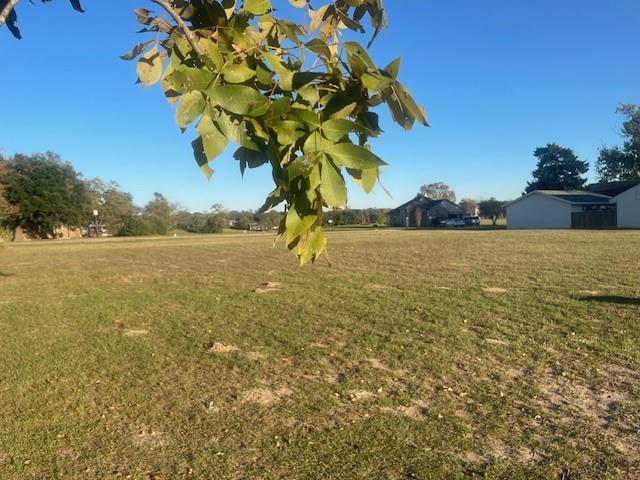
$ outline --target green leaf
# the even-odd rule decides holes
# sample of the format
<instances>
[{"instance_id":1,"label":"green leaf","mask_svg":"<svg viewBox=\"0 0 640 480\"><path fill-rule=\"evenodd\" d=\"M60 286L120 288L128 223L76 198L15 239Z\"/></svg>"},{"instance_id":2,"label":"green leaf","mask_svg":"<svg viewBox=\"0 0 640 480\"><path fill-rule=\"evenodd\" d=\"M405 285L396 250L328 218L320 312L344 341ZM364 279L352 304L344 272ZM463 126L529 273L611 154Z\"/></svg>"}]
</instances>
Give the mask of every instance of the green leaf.
<instances>
[{"instance_id":1,"label":"green leaf","mask_svg":"<svg viewBox=\"0 0 640 480\"><path fill-rule=\"evenodd\" d=\"M278 142L282 146L292 145L305 134L304 128L304 124L300 122L289 120L285 121L281 121L272 123L271 126L277 133Z\"/></svg>"},{"instance_id":2,"label":"green leaf","mask_svg":"<svg viewBox=\"0 0 640 480\"><path fill-rule=\"evenodd\" d=\"M287 244L289 245L303 233L311 228L318 218L315 214L300 216L296 209L295 204L292 204L286 218L286 226Z\"/></svg>"},{"instance_id":3,"label":"green leaf","mask_svg":"<svg viewBox=\"0 0 640 480\"><path fill-rule=\"evenodd\" d=\"M417 121L425 126L429 126L429 125L424 108L417 105L417 104L409 92L403 85L396 81L394 85L396 90L398 99L408 113Z\"/></svg>"},{"instance_id":4,"label":"green leaf","mask_svg":"<svg viewBox=\"0 0 640 480\"><path fill-rule=\"evenodd\" d=\"M126 60L131 60L137 57L151 44L155 42L155 40L150 40L145 42L144 42L137 45L131 50L125 54L120 56L121 59Z\"/></svg>"},{"instance_id":5,"label":"green leaf","mask_svg":"<svg viewBox=\"0 0 640 480\"><path fill-rule=\"evenodd\" d=\"M158 82L162 75L162 60L158 51L155 47L149 51L138 61L137 68L138 77L145 87L148 87Z\"/></svg>"},{"instance_id":6,"label":"green leaf","mask_svg":"<svg viewBox=\"0 0 640 480\"><path fill-rule=\"evenodd\" d=\"M385 67L384 71L388 73L394 80L398 78L400 67L401 61L400 57L393 61L388 65Z\"/></svg>"},{"instance_id":7,"label":"green leaf","mask_svg":"<svg viewBox=\"0 0 640 480\"><path fill-rule=\"evenodd\" d=\"M272 7L270 0L245 0L244 2L243 9L248 12L255 15L262 15L270 11Z\"/></svg>"},{"instance_id":8,"label":"green leaf","mask_svg":"<svg viewBox=\"0 0 640 480\"><path fill-rule=\"evenodd\" d=\"M376 92L382 91L386 88L393 82L392 78L383 76L383 75L377 72L375 73L364 73L361 78L362 83L365 88L371 91Z\"/></svg>"},{"instance_id":9,"label":"green leaf","mask_svg":"<svg viewBox=\"0 0 640 480\"><path fill-rule=\"evenodd\" d=\"M206 92L214 106L219 106L232 113L240 115L259 116L263 115L269 109L269 101L263 94L251 87L238 85L227 85L225 86L218 86L207 90Z\"/></svg>"},{"instance_id":10,"label":"green leaf","mask_svg":"<svg viewBox=\"0 0 640 480\"><path fill-rule=\"evenodd\" d=\"M239 147L234 154L234 158L240 162L241 173L243 174L247 166L252 169L257 168L263 165L268 162L268 157L265 151L257 151L243 147Z\"/></svg>"},{"instance_id":11,"label":"green leaf","mask_svg":"<svg viewBox=\"0 0 640 480\"><path fill-rule=\"evenodd\" d=\"M176 111L175 117L177 125L182 129L186 129L203 111L205 106L205 100L201 92L197 91L193 91L186 94L182 97L179 105Z\"/></svg>"},{"instance_id":12,"label":"green leaf","mask_svg":"<svg viewBox=\"0 0 640 480\"><path fill-rule=\"evenodd\" d=\"M321 161L322 166L321 173L321 180L320 191L325 202L329 207L336 208L341 208L347 204L347 188L343 176L337 167L324 155Z\"/></svg>"},{"instance_id":13,"label":"green leaf","mask_svg":"<svg viewBox=\"0 0 640 480\"><path fill-rule=\"evenodd\" d=\"M328 147L333 146L334 144L322 136L319 131L313 131L308 137L305 141L303 148L304 153L307 154L324 151L328 149Z\"/></svg>"},{"instance_id":14,"label":"green leaf","mask_svg":"<svg viewBox=\"0 0 640 480\"><path fill-rule=\"evenodd\" d=\"M320 128L321 132L326 138L335 142L340 140L351 132L360 131L361 129L355 122L344 119L331 119L321 124Z\"/></svg>"},{"instance_id":15,"label":"green leaf","mask_svg":"<svg viewBox=\"0 0 640 480\"><path fill-rule=\"evenodd\" d=\"M224 68L223 72L224 80L229 83L242 83L256 76L256 72L252 69L245 63L231 64Z\"/></svg>"},{"instance_id":16,"label":"green leaf","mask_svg":"<svg viewBox=\"0 0 640 480\"><path fill-rule=\"evenodd\" d=\"M201 137L205 154L208 161L211 161L221 154L226 149L228 142L227 138L217 129L211 118L208 114L202 115L202 117L198 125L197 130Z\"/></svg>"},{"instance_id":17,"label":"green leaf","mask_svg":"<svg viewBox=\"0 0 640 480\"><path fill-rule=\"evenodd\" d=\"M352 178L355 183L364 189L366 193L370 193L374 189L375 184L379 177L379 168L370 168L362 170L347 169L347 171Z\"/></svg>"},{"instance_id":18,"label":"green leaf","mask_svg":"<svg viewBox=\"0 0 640 480\"><path fill-rule=\"evenodd\" d=\"M325 153L331 156L337 166L360 170L364 170L370 168L375 168L387 164L366 148L350 143L340 143L332 145L325 149Z\"/></svg>"},{"instance_id":19,"label":"green leaf","mask_svg":"<svg viewBox=\"0 0 640 480\"><path fill-rule=\"evenodd\" d=\"M213 171L208 164L207 156L206 156L205 152L202 138L199 137L193 141L192 144L193 151L196 162L205 176L210 179L214 172Z\"/></svg>"},{"instance_id":20,"label":"green leaf","mask_svg":"<svg viewBox=\"0 0 640 480\"><path fill-rule=\"evenodd\" d=\"M331 52L326 42L319 38L308 41L305 45L305 47L319 56L325 59L330 59L332 56Z\"/></svg>"}]
</instances>

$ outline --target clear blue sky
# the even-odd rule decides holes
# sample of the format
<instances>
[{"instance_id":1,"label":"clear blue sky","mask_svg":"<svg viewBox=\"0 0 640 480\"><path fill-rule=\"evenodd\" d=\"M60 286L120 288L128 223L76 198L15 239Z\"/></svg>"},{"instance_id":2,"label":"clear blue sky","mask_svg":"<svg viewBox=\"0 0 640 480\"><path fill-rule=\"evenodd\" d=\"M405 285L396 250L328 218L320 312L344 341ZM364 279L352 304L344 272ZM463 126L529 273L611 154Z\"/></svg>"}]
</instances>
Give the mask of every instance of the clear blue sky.
<instances>
[{"instance_id":1,"label":"clear blue sky","mask_svg":"<svg viewBox=\"0 0 640 480\"><path fill-rule=\"evenodd\" d=\"M614 112L618 101L640 103L640 61L639 48L640 0L386 0L391 27L380 36L372 53L380 65L402 55L401 79L427 109L432 126L405 133L393 124L384 110L382 125L386 132L373 148L391 165L383 172L383 182L394 198L387 197L380 189L368 196L351 187L350 207L395 206L413 196L421 184L441 180L451 185L460 197L496 197L506 199L519 196L535 165L532 150L551 141L573 148L582 158L594 163L599 145L618 143L620 120ZM50 5L32 4L23 0L18 7L24 39L18 43L5 29L0 30L0 48L2 105L0 109L0 149L7 154L54 150L89 178L97 176L116 181L142 205L157 191L195 211L220 202L228 208L257 208L272 187L268 168L248 171L243 180L230 151L215 161L216 175L208 183L193 162L190 146L192 135L181 135L158 87L146 90L135 84L135 63L121 61L118 57L141 39L131 9L151 4L146 0L84 0L85 15L74 12L65 0L57 0Z\"/></svg>"}]
</instances>

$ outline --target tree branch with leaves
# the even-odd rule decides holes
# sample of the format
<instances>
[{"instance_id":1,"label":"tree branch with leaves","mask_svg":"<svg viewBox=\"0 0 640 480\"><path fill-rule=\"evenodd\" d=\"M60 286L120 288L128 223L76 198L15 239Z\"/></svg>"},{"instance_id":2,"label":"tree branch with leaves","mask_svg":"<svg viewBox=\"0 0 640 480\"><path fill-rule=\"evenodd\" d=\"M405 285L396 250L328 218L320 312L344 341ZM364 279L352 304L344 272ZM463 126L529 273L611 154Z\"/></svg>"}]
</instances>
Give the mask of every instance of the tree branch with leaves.
<instances>
[{"instance_id":1,"label":"tree branch with leaves","mask_svg":"<svg viewBox=\"0 0 640 480\"><path fill-rule=\"evenodd\" d=\"M292 6L306 11L309 20L302 24L279 17L271 0L149 0L163 9L159 14L141 7L134 12L144 34L151 34L153 38L136 46L122 58L128 60L138 59L137 70L139 81L146 87L159 83L169 103L177 105L175 116L178 127L185 131L195 126L195 138L192 143L194 156L203 173L209 178L214 174L210 164L232 144L236 145L234 156L242 172L265 165L271 168L274 186L261 210L266 211L283 204L287 212L280 225L278 233L303 264L315 260L326 252L326 239L322 228L325 209L340 209L346 207L348 197L345 178L349 177L368 193L374 188L386 163L373 152L368 142L382 133L376 108L386 103L394 121L408 131L417 123L428 126L426 114L399 80L400 58L381 68L376 65L364 46L343 36L345 30L365 34L364 20L368 20L372 31L369 46L387 24L382 0L288 0Z\"/></svg>"}]
</instances>

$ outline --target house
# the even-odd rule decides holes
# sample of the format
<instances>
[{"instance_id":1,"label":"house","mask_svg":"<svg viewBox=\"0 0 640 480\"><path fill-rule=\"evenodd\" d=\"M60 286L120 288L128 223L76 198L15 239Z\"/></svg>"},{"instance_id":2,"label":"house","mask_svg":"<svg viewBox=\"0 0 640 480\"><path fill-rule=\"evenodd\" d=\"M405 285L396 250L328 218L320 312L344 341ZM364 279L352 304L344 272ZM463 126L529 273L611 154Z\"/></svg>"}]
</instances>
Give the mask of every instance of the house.
<instances>
[{"instance_id":1,"label":"house","mask_svg":"<svg viewBox=\"0 0 640 480\"><path fill-rule=\"evenodd\" d=\"M454 203L446 199L436 200L431 199L419 194L414 198L389 212L389 224L393 227L430 227L438 225L441 221L452 218L463 218L465 213L463 209Z\"/></svg>"},{"instance_id":2,"label":"house","mask_svg":"<svg viewBox=\"0 0 640 480\"><path fill-rule=\"evenodd\" d=\"M52 232L28 230L18 226L14 231L14 241L24 241L40 239L75 239L83 237L82 228L68 225L57 226Z\"/></svg>"},{"instance_id":3,"label":"house","mask_svg":"<svg viewBox=\"0 0 640 480\"><path fill-rule=\"evenodd\" d=\"M638 182L619 182L591 185L586 191L537 190L507 204L507 227L511 229L557 229L580 228L640 228L640 181Z\"/></svg>"}]
</instances>

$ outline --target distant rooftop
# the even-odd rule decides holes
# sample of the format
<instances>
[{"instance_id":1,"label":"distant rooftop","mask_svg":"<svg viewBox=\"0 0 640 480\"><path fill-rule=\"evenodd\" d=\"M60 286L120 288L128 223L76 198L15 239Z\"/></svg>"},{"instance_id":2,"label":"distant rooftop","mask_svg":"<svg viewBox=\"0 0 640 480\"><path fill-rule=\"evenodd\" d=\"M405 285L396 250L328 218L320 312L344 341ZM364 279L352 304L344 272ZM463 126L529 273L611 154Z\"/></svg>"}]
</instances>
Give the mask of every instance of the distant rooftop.
<instances>
[{"instance_id":1,"label":"distant rooftop","mask_svg":"<svg viewBox=\"0 0 640 480\"><path fill-rule=\"evenodd\" d=\"M594 193L602 194L614 197L640 184L640 180L636 180L634 181L622 181L603 183L592 184L587 187L587 190Z\"/></svg>"},{"instance_id":2,"label":"distant rooftop","mask_svg":"<svg viewBox=\"0 0 640 480\"><path fill-rule=\"evenodd\" d=\"M537 190L537 192L564 200L572 203L581 204L598 204L609 203L610 197L606 195L591 192L583 191L542 190Z\"/></svg>"}]
</instances>

